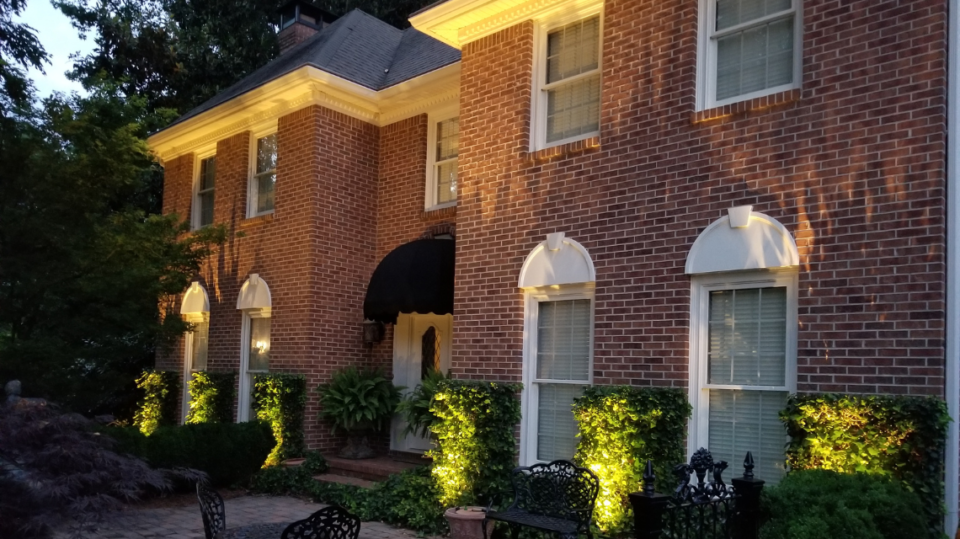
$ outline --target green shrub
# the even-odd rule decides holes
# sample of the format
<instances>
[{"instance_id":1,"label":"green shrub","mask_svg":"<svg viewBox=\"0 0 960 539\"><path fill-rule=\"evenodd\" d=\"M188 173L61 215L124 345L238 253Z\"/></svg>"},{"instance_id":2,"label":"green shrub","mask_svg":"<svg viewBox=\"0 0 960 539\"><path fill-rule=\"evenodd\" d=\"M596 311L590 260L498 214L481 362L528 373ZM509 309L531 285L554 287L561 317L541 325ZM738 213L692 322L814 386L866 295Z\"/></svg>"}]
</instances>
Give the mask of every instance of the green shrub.
<instances>
[{"instance_id":1,"label":"green shrub","mask_svg":"<svg viewBox=\"0 0 960 539\"><path fill-rule=\"evenodd\" d=\"M143 399L139 402L137 411L134 417L134 423L144 435L151 435L159 426L177 425L179 417L179 374L171 371L146 370L136 382L138 388L143 391Z\"/></svg>"},{"instance_id":2,"label":"green shrub","mask_svg":"<svg viewBox=\"0 0 960 539\"><path fill-rule=\"evenodd\" d=\"M305 447L303 430L306 401L306 381L304 375L276 374L263 374L255 376L253 397L257 418L270 424L277 444L267 459L267 465L276 465L285 459L298 457L304 453Z\"/></svg>"},{"instance_id":3,"label":"green shrub","mask_svg":"<svg viewBox=\"0 0 960 539\"><path fill-rule=\"evenodd\" d=\"M920 499L897 482L880 476L860 473L847 474L826 470L806 470L789 473L778 486L765 489L762 498L762 510L766 520L759 532L762 539L917 539L926 525Z\"/></svg>"},{"instance_id":4,"label":"green shrub","mask_svg":"<svg viewBox=\"0 0 960 539\"><path fill-rule=\"evenodd\" d=\"M615 534L629 529L633 522L632 509L627 499L627 494L640 490L644 466L649 458L654 464L656 476L664 479L673 477L672 471L674 466L685 461L685 438L688 420L692 410L684 390L667 388L635 388L627 386L594 386L585 388L584 395L574 400L573 412L579 427L580 440L574 461L597 474L600 481L600 492L597 499L595 522L604 533Z\"/></svg>"},{"instance_id":5,"label":"green shrub","mask_svg":"<svg viewBox=\"0 0 960 539\"><path fill-rule=\"evenodd\" d=\"M241 423L212 423L188 425L176 427L161 427L148 437L135 428L125 427L109 427L103 432L118 441L118 450L132 454L145 460L154 468L173 468L182 467L198 469L207 473L214 485L229 486L244 482L261 467L275 443L270 426L261 422Z\"/></svg>"},{"instance_id":6,"label":"green shrub","mask_svg":"<svg viewBox=\"0 0 960 539\"><path fill-rule=\"evenodd\" d=\"M221 422L226 423L233 421L233 405L236 399L236 372L217 373L201 371L192 373L192 378L189 384L190 403L186 420L188 424Z\"/></svg>"},{"instance_id":7,"label":"green shrub","mask_svg":"<svg viewBox=\"0 0 960 539\"><path fill-rule=\"evenodd\" d=\"M330 422L334 431L341 430L348 431L381 430L390 420L400 400L400 390L378 369L361 369L351 366L336 372L329 383L319 385L317 389L320 394L320 417Z\"/></svg>"},{"instance_id":8,"label":"green shrub","mask_svg":"<svg viewBox=\"0 0 960 539\"><path fill-rule=\"evenodd\" d=\"M447 379L441 371L430 369L419 385L399 403L397 410L408 424L403 435L414 434L423 437L429 436L431 428L437 418L430 410L433 399L438 389L440 382Z\"/></svg>"},{"instance_id":9,"label":"green shrub","mask_svg":"<svg viewBox=\"0 0 960 539\"><path fill-rule=\"evenodd\" d=\"M437 436L437 448L427 454L433 458L432 475L437 485L440 504L445 507L475 504L485 505L491 502L502 502L511 492L509 473L515 466L517 452L514 428L520 420L520 404L517 393L522 389L522 385L448 379L440 382L430 410L437 418L431 429Z\"/></svg>"},{"instance_id":10,"label":"green shrub","mask_svg":"<svg viewBox=\"0 0 960 539\"><path fill-rule=\"evenodd\" d=\"M327 471L328 465L324 457L316 450L306 452L305 461L299 466L309 473L315 475L323 473Z\"/></svg>"},{"instance_id":11,"label":"green shrub","mask_svg":"<svg viewBox=\"0 0 960 539\"><path fill-rule=\"evenodd\" d=\"M792 470L823 469L845 472L862 472L894 478L902 482L905 487L919 495L927 522L928 537L941 537L943 510L943 466L946 432L949 419L944 401L936 398L880 396L803 395L790 397L787 408L781 413L781 420L786 424L790 440L787 451L787 462Z\"/></svg>"}]
</instances>

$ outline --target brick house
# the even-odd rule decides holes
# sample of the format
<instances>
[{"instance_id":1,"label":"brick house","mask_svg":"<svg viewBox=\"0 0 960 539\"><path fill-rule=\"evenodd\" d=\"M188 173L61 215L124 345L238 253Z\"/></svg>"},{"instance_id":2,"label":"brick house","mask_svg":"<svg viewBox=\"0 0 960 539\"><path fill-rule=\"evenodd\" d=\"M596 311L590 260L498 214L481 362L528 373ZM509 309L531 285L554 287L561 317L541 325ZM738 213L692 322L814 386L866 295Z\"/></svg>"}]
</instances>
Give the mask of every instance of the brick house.
<instances>
[{"instance_id":1,"label":"brick house","mask_svg":"<svg viewBox=\"0 0 960 539\"><path fill-rule=\"evenodd\" d=\"M165 166L164 212L190 218L195 227L222 222L234 233L183 297L182 313L200 324L157 366L185 371L200 368L241 372L237 420L249 418L249 372L304 372L311 389L344 365L381 365L400 385L414 386L428 363L462 378L524 382L523 421L519 428L521 463L571 456L576 428L568 411L571 398L586 384L686 387L695 410L687 441L691 450L704 445L729 460L751 448L765 479L781 475L783 434L776 415L790 391L942 395L957 418L958 394L957 299L956 247L947 241L959 200L947 156L957 152L954 77L957 15L944 0L446 0L412 15L413 28L401 32L357 10L336 19L304 2L282 7L281 56L149 139ZM315 418L316 398L311 394L306 429L309 446L330 451L338 442ZM395 425L389 447L398 451L422 451L425 440L401 436ZM948 464L948 507L957 508L957 458ZM956 423L952 424L947 454L958 455ZM956 509L948 514L948 529L956 529Z\"/></svg>"}]
</instances>

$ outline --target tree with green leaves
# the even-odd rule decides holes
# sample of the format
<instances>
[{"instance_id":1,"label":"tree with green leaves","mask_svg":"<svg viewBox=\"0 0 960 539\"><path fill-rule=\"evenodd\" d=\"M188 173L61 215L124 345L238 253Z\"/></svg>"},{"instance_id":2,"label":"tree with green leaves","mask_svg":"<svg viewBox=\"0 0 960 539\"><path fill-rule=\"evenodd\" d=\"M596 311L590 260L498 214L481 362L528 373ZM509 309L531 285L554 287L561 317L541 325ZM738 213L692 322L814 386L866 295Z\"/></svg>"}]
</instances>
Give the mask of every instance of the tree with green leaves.
<instances>
[{"instance_id":1,"label":"tree with green leaves","mask_svg":"<svg viewBox=\"0 0 960 539\"><path fill-rule=\"evenodd\" d=\"M30 84L23 70L32 67L42 71L43 65L47 60L47 54L41 45L32 28L25 24L13 22L13 15L21 14L26 4L25 0L0 0L0 89L0 114L6 115L12 107L24 105L29 96Z\"/></svg>"}]
</instances>

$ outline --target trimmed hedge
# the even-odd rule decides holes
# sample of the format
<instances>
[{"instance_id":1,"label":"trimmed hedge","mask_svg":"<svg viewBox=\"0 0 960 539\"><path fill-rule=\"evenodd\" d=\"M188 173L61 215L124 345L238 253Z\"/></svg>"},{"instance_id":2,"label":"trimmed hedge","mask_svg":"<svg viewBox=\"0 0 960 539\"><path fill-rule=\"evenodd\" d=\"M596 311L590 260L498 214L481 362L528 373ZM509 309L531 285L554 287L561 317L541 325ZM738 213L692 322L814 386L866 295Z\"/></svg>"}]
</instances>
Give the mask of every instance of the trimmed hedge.
<instances>
[{"instance_id":1,"label":"trimmed hedge","mask_svg":"<svg viewBox=\"0 0 960 539\"><path fill-rule=\"evenodd\" d=\"M202 371L193 373L189 386L190 401L188 414L185 422L189 424L210 423L228 423L233 421L233 406L236 399L236 373L232 372L218 373Z\"/></svg>"},{"instance_id":2,"label":"trimmed hedge","mask_svg":"<svg viewBox=\"0 0 960 539\"><path fill-rule=\"evenodd\" d=\"M437 417L430 430L437 435L437 448L428 452L428 456L433 457L432 475L437 486L440 505L445 507L500 502L512 492L508 473L514 468L517 451L514 430L521 417L518 393L523 387L519 384L511 384L447 379L439 382L430 410Z\"/></svg>"},{"instance_id":3,"label":"trimmed hedge","mask_svg":"<svg viewBox=\"0 0 960 539\"><path fill-rule=\"evenodd\" d=\"M270 424L277 444L267 459L267 465L278 465L282 460L301 456L305 453L304 430L304 421L306 401L306 380L304 375L280 374L263 374L255 376L253 398L257 418Z\"/></svg>"},{"instance_id":4,"label":"trimmed hedge","mask_svg":"<svg viewBox=\"0 0 960 539\"><path fill-rule=\"evenodd\" d=\"M882 476L859 473L845 474L827 470L802 470L788 474L778 486L765 489L762 496L762 512L766 520L760 530L760 539L916 539L926 525L920 499L897 481Z\"/></svg>"},{"instance_id":5,"label":"trimmed hedge","mask_svg":"<svg viewBox=\"0 0 960 539\"><path fill-rule=\"evenodd\" d=\"M941 537L944 506L943 466L947 425L949 421L945 403L940 399L927 397L823 395L791 396L786 409L781 414L781 420L786 424L790 440L787 451L787 462L792 470L823 469L847 473L862 472L898 479L908 490L918 493L927 522L928 538Z\"/></svg>"},{"instance_id":6,"label":"trimmed hedge","mask_svg":"<svg viewBox=\"0 0 960 539\"><path fill-rule=\"evenodd\" d=\"M685 438L688 420L692 410L684 390L669 388L636 388L628 386L592 386L585 388L583 396L574 400L573 412L579 426L580 440L574 461L597 474L600 481L600 491L597 499L595 522L604 533L615 534L631 529L633 522L632 508L627 500L627 494L640 490L644 466L648 459L654 463L656 476L668 481L660 481L658 485L668 485L674 466L685 461Z\"/></svg>"},{"instance_id":7,"label":"trimmed hedge","mask_svg":"<svg viewBox=\"0 0 960 539\"><path fill-rule=\"evenodd\" d=\"M144 435L150 435L159 427L169 425L176 425L179 421L179 390L180 384L179 373L171 371L159 371L150 369L145 371L136 382L138 388L143 391L144 396L138 404L138 409L134 417L134 423Z\"/></svg>"},{"instance_id":8,"label":"trimmed hedge","mask_svg":"<svg viewBox=\"0 0 960 539\"><path fill-rule=\"evenodd\" d=\"M103 432L118 441L118 450L142 458L154 468L170 468L183 467L196 469L207 473L214 485L229 486L244 482L261 468L275 443L270 426L262 422L241 423L213 423L186 425L177 427L160 427L148 437L134 427L108 427Z\"/></svg>"}]
</instances>

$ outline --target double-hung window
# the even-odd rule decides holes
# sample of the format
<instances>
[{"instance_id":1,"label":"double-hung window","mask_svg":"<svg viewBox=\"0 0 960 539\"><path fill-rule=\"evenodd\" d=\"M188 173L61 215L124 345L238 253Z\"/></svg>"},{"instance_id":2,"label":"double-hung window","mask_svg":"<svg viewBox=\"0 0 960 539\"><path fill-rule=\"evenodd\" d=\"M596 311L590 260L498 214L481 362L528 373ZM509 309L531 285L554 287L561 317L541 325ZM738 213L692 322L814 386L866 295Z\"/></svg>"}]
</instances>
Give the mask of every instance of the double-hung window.
<instances>
[{"instance_id":1,"label":"double-hung window","mask_svg":"<svg viewBox=\"0 0 960 539\"><path fill-rule=\"evenodd\" d=\"M799 87L801 76L801 54L802 26L800 0L701 0L700 79L699 108L704 109L762 96Z\"/></svg>"},{"instance_id":2,"label":"double-hung window","mask_svg":"<svg viewBox=\"0 0 960 539\"><path fill-rule=\"evenodd\" d=\"M193 218L193 228L198 229L213 223L214 213L214 193L216 169L216 156L199 159L199 168L195 185L194 211Z\"/></svg>"},{"instance_id":3,"label":"double-hung window","mask_svg":"<svg viewBox=\"0 0 960 539\"><path fill-rule=\"evenodd\" d=\"M425 199L425 209L430 210L455 205L457 197L457 172L459 141L459 118L454 113L429 115L427 189Z\"/></svg>"},{"instance_id":4,"label":"double-hung window","mask_svg":"<svg viewBox=\"0 0 960 539\"><path fill-rule=\"evenodd\" d=\"M535 121L533 149L539 149L582 139L599 134L600 100L600 53L601 23L600 16L596 15L558 27L544 27L538 53L535 100Z\"/></svg>"},{"instance_id":5,"label":"double-hung window","mask_svg":"<svg viewBox=\"0 0 960 539\"><path fill-rule=\"evenodd\" d=\"M592 383L593 317L592 294L586 290L582 293L532 293L528 298L528 327L535 328L535 336L531 335L525 368L529 391L526 404L525 449L524 462L551 461L557 459L571 459L576 451L578 428L572 412L573 399L582 395L584 388Z\"/></svg>"},{"instance_id":6,"label":"double-hung window","mask_svg":"<svg viewBox=\"0 0 960 539\"><path fill-rule=\"evenodd\" d=\"M796 390L796 273L761 275L746 275L738 277L699 277L694 279L693 304L694 359L693 374L697 380L697 389L691 395L695 405L695 429L692 448L703 446L709 448L715 458L732 463L741 463L749 450L755 458L757 476L776 483L784 474L786 432L777 414L785 407L788 395Z\"/></svg>"},{"instance_id":7,"label":"double-hung window","mask_svg":"<svg viewBox=\"0 0 960 539\"><path fill-rule=\"evenodd\" d=\"M254 160L251 180L249 187L249 200L248 217L253 217L274 212L274 198L276 179L277 153L277 135L275 133L255 139Z\"/></svg>"}]
</instances>

